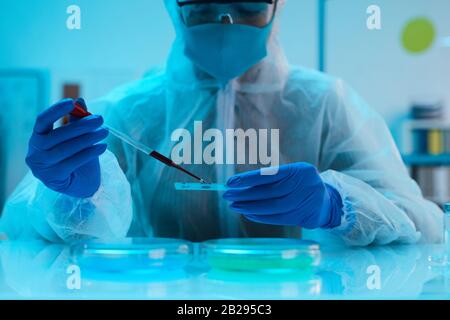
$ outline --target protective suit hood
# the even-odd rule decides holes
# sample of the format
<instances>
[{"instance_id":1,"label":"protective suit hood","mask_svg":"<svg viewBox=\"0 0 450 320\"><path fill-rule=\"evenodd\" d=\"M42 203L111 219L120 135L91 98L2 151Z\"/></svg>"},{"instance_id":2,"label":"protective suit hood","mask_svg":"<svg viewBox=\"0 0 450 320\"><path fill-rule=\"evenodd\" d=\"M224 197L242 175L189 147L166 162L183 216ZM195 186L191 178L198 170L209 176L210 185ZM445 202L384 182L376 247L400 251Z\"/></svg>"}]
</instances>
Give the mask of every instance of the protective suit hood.
<instances>
[{"instance_id":1,"label":"protective suit hood","mask_svg":"<svg viewBox=\"0 0 450 320\"><path fill-rule=\"evenodd\" d=\"M278 35L280 15L286 0L279 0L267 46L268 56L244 74L235 80L235 88L240 91L248 91L261 90L261 85L264 85L264 91L279 90L284 86L288 72L288 63L283 50L278 41ZM196 67L184 53L184 47L185 41L183 33L183 23L176 0L164 0L166 8L172 21L176 35L166 66L166 72L172 84L183 86L194 86L195 88L214 87L221 86L221 83Z\"/></svg>"}]
</instances>

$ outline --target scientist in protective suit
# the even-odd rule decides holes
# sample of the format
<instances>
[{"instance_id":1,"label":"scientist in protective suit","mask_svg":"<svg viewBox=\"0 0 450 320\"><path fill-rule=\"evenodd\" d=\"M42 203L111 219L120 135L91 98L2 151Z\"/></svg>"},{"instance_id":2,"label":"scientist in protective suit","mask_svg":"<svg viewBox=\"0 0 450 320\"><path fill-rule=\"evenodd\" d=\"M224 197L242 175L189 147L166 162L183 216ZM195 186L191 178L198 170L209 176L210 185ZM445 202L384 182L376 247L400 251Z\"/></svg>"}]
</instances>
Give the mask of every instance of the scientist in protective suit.
<instances>
[{"instance_id":1,"label":"scientist in protective suit","mask_svg":"<svg viewBox=\"0 0 450 320\"><path fill-rule=\"evenodd\" d=\"M289 65L277 40L279 17L285 0L221 1L197 0L164 0L177 34L165 69L152 71L143 79L118 89L87 107L96 115L72 121L67 125L55 128L54 123L73 109L73 100L64 100L51 107L38 116L30 142L27 163L31 170L7 202L1 222L1 230L11 238L42 237L50 241L67 241L92 237L109 238L130 236L171 237L199 241L214 238L239 237L299 237L301 228L327 230L352 245L429 242L439 241L443 214L437 206L424 199L418 186L409 176L385 123L357 94L342 81L317 72ZM201 121L204 129L279 129L279 166L270 174L261 172L262 164L185 165L186 169L215 182L229 182L226 193L175 191L174 182L190 181L189 177L152 159L109 135L107 142L108 131L102 127L104 123L169 156L175 144L171 136L178 129L193 131L194 121Z\"/></svg>"}]
</instances>

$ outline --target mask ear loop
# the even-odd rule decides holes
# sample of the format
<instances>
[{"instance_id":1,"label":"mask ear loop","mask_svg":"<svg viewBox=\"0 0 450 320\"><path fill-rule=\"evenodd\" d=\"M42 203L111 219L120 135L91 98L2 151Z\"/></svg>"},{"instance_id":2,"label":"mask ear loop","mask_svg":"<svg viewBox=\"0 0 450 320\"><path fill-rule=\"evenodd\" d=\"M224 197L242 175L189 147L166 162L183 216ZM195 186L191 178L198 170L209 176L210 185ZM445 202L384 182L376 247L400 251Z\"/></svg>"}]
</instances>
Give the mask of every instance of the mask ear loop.
<instances>
[{"instance_id":1,"label":"mask ear loop","mask_svg":"<svg viewBox=\"0 0 450 320\"><path fill-rule=\"evenodd\" d=\"M268 25L272 23L273 23L274 20L276 15L278 6L278 1L280 0L274 0L273 6L274 5L271 21L268 24Z\"/></svg>"}]
</instances>

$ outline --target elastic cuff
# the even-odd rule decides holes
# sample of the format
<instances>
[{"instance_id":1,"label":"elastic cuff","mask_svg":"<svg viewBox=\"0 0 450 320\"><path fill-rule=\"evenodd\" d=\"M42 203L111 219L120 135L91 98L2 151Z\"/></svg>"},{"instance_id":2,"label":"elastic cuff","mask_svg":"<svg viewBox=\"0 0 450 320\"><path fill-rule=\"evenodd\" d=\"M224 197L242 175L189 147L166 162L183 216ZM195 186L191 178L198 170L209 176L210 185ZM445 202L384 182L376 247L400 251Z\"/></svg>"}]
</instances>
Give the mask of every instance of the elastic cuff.
<instances>
[{"instance_id":1,"label":"elastic cuff","mask_svg":"<svg viewBox=\"0 0 450 320\"><path fill-rule=\"evenodd\" d=\"M343 203L342 198L338 191L333 187L332 186L325 183L325 186L329 196L330 206L330 219L327 224L322 227L324 229L330 229L335 228L341 225L342 218L343 214Z\"/></svg>"}]
</instances>

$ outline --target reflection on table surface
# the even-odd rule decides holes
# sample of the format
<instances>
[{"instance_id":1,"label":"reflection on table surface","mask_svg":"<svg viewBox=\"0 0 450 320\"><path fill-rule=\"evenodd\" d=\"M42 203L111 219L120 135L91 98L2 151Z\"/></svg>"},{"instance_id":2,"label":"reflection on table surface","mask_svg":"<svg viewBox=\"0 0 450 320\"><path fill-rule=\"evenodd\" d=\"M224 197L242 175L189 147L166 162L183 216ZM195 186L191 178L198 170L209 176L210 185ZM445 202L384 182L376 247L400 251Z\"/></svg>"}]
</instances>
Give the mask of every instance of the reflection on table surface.
<instances>
[{"instance_id":1,"label":"reflection on table surface","mask_svg":"<svg viewBox=\"0 0 450 320\"><path fill-rule=\"evenodd\" d=\"M193 256L184 270L163 268L149 272L101 272L97 270L78 269L72 257L68 246L51 244L44 242L22 242L0 241L0 299L106 299L110 298L119 299L385 299L407 298L420 299L450 299L450 268L447 263L446 250L442 245L404 245L362 248L352 248L337 246L322 246L320 264L318 268L288 273L262 273L222 271L209 268L200 256Z\"/></svg>"}]
</instances>

